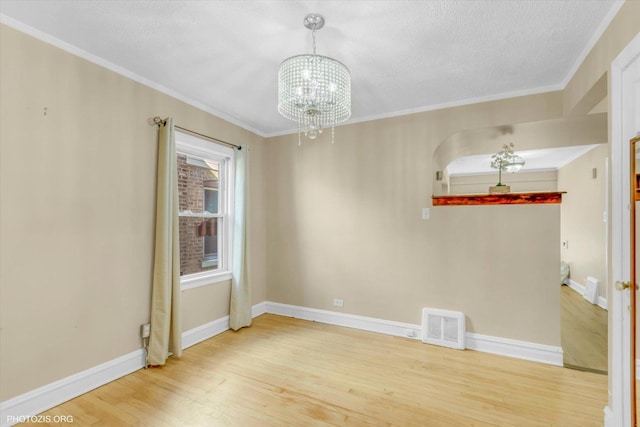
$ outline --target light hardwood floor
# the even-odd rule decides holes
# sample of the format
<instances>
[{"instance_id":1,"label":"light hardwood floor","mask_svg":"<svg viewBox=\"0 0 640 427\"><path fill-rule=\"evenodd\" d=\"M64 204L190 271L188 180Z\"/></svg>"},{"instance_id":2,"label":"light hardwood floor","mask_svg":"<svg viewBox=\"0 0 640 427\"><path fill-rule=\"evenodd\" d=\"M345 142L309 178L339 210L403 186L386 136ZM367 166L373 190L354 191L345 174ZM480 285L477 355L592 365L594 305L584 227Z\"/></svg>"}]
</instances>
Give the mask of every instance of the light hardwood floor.
<instances>
[{"instance_id":1,"label":"light hardwood floor","mask_svg":"<svg viewBox=\"0 0 640 427\"><path fill-rule=\"evenodd\" d=\"M607 402L607 376L471 351L461 351L427 345L418 341L266 314L254 319L253 326L236 332L228 331L185 350L181 359L170 358L164 367L138 371L48 411L48 415L73 415L74 425L225 426L312 426L335 425L378 426L602 426L603 410Z\"/></svg>"},{"instance_id":2,"label":"light hardwood floor","mask_svg":"<svg viewBox=\"0 0 640 427\"><path fill-rule=\"evenodd\" d=\"M561 286L561 342L564 353L563 358L565 366L579 369L583 369L601 373L606 373L608 369L608 316L607 311L586 301L579 293L566 286Z\"/></svg>"}]
</instances>

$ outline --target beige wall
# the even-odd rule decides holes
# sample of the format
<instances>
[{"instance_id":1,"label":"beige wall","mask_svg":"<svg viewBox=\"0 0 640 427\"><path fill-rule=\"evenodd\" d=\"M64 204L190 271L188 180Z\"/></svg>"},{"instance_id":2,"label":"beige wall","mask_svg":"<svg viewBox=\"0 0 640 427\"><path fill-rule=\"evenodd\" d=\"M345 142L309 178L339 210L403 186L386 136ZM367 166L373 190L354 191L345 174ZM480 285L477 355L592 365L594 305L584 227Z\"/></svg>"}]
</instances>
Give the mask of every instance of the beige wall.
<instances>
[{"instance_id":1,"label":"beige wall","mask_svg":"<svg viewBox=\"0 0 640 427\"><path fill-rule=\"evenodd\" d=\"M265 300L264 233L262 159L264 155L262 138L121 76L2 25L0 29L0 121L0 236L0 342L0 400L4 400L139 349L139 325L148 322L153 248L155 173L157 129L146 122L155 115L176 117L176 124L232 142L251 144L250 182L254 189L251 203L251 269L254 303ZM228 281L184 292L184 328L189 329L228 314L229 286Z\"/></svg>"},{"instance_id":2,"label":"beige wall","mask_svg":"<svg viewBox=\"0 0 640 427\"><path fill-rule=\"evenodd\" d=\"M591 276L599 280L599 295L606 298L607 294L606 283L607 279L606 264L606 224L603 220L603 215L606 209L605 195L607 182L605 164L609 156L609 144L602 144L562 168L558 172L558 189L567 192L563 197L563 201L561 209L561 240L568 242L568 247L561 249L562 260L570 265L572 280L582 285L586 283L587 276ZM592 171L595 167L597 171L597 176L594 180Z\"/></svg>"},{"instance_id":3,"label":"beige wall","mask_svg":"<svg viewBox=\"0 0 640 427\"><path fill-rule=\"evenodd\" d=\"M587 56L567 85L564 91L564 110L566 115L579 115L588 113L607 95L606 86L606 76L611 63L622 50L640 30L640 0L626 0L622 7Z\"/></svg>"},{"instance_id":4,"label":"beige wall","mask_svg":"<svg viewBox=\"0 0 640 427\"><path fill-rule=\"evenodd\" d=\"M559 292L557 282L559 271L559 206L431 207L431 220L421 220L421 209L431 205L434 148L448 135L466 126L472 128L555 117L560 111L561 98L551 93L345 126L336 129L336 143L331 145L329 136L297 146L296 134L268 139L267 173L270 198L267 203L268 227L268 299L272 301L411 323L420 323L421 307L462 310L467 315L471 332L560 346ZM332 307L333 298L344 298L344 308Z\"/></svg>"},{"instance_id":5,"label":"beige wall","mask_svg":"<svg viewBox=\"0 0 640 427\"><path fill-rule=\"evenodd\" d=\"M557 191L557 171L545 171L543 172L523 172L513 173L503 172L502 177L502 183L510 186L511 192L550 191ZM488 193L489 187L497 185L498 180L498 172L492 174L453 176L449 178L449 194L461 194Z\"/></svg>"}]
</instances>

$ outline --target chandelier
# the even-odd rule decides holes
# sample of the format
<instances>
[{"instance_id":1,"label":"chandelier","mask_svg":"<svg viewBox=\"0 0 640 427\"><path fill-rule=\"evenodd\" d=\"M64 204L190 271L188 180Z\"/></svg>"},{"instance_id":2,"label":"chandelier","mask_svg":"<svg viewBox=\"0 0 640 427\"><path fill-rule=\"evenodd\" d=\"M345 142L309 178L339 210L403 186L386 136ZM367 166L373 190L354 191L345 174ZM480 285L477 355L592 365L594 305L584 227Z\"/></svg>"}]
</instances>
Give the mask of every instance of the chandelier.
<instances>
[{"instance_id":1,"label":"chandelier","mask_svg":"<svg viewBox=\"0 0 640 427\"><path fill-rule=\"evenodd\" d=\"M312 31L313 53L294 56L283 61L280 65L278 76L278 111L286 118L296 122L298 126L298 145L301 145L301 132L310 139L316 139L324 128L331 127L333 144L335 125L347 120L351 114L351 92L350 73L346 66L332 58L316 54L315 32L324 26L325 20L321 15L313 13L306 16L303 22L305 27Z\"/></svg>"},{"instance_id":2,"label":"chandelier","mask_svg":"<svg viewBox=\"0 0 640 427\"><path fill-rule=\"evenodd\" d=\"M514 173L518 172L524 166L525 162L525 160L519 155L514 153L512 159L511 157L510 161L505 164L505 169L507 172Z\"/></svg>"}]
</instances>

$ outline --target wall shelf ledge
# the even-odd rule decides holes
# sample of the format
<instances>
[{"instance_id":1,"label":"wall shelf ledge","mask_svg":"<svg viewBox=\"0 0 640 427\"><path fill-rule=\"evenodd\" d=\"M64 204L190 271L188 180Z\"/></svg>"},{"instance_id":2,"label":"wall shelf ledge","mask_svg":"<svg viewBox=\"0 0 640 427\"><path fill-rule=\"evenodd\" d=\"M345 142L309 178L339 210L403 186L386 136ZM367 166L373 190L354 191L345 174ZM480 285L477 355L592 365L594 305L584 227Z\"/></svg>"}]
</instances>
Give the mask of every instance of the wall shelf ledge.
<instances>
[{"instance_id":1,"label":"wall shelf ledge","mask_svg":"<svg viewBox=\"0 0 640 427\"><path fill-rule=\"evenodd\" d=\"M473 205L494 205L517 204L558 204L562 202L562 194L567 193L563 191L558 191L554 192L533 192L490 194L447 195L443 195L439 196L433 195L432 200L433 206L450 206Z\"/></svg>"}]
</instances>

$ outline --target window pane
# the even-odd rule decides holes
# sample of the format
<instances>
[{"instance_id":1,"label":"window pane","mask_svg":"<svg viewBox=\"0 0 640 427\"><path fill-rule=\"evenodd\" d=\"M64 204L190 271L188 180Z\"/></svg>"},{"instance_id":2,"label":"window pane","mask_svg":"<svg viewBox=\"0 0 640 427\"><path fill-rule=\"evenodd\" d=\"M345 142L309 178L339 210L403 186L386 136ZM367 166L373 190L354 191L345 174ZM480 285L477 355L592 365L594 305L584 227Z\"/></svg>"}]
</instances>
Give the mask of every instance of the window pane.
<instances>
[{"instance_id":1,"label":"window pane","mask_svg":"<svg viewBox=\"0 0 640 427\"><path fill-rule=\"evenodd\" d=\"M219 182L219 163L214 161L204 159L186 155L181 153L177 153L178 177L179 207L180 212L190 211L196 213L200 213L204 211L204 187L217 190ZM215 205L216 210L210 213L217 213L217 199Z\"/></svg>"},{"instance_id":2,"label":"window pane","mask_svg":"<svg viewBox=\"0 0 640 427\"><path fill-rule=\"evenodd\" d=\"M219 268L219 255L218 248L220 240L218 230L221 220L217 218L204 219L195 217L179 217L180 243L180 264L181 276L206 271L215 270Z\"/></svg>"},{"instance_id":3,"label":"window pane","mask_svg":"<svg viewBox=\"0 0 640 427\"><path fill-rule=\"evenodd\" d=\"M177 152L179 206L180 264L181 270L181 276L219 269L221 265L218 250L220 238L219 226L222 222L222 218L211 218L210 214L221 214L218 200L219 178L220 165L218 162Z\"/></svg>"},{"instance_id":4,"label":"window pane","mask_svg":"<svg viewBox=\"0 0 640 427\"><path fill-rule=\"evenodd\" d=\"M206 187L205 185L204 192L204 209L209 213L218 213L218 188ZM217 185L217 180L216 183Z\"/></svg>"}]
</instances>

